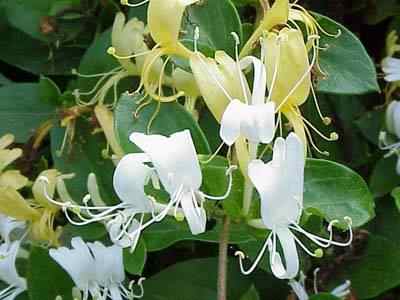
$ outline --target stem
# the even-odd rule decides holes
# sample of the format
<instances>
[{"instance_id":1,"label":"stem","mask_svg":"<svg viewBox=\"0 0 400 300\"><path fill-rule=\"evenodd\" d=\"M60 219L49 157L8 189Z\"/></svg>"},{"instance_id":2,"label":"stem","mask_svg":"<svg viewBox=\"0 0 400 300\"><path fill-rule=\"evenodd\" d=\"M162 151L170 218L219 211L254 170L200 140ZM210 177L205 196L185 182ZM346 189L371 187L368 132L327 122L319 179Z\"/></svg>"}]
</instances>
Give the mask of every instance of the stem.
<instances>
[{"instance_id":1,"label":"stem","mask_svg":"<svg viewBox=\"0 0 400 300\"><path fill-rule=\"evenodd\" d=\"M223 226L222 230L220 234L219 245L218 270L217 287L217 300L227 300L227 258L228 250L229 232L230 220L228 216L225 216L223 220Z\"/></svg>"},{"instance_id":2,"label":"stem","mask_svg":"<svg viewBox=\"0 0 400 300\"><path fill-rule=\"evenodd\" d=\"M244 216L247 216L250 210L253 193L253 185L251 181L247 175L245 178L244 188L243 199L243 205L242 212ZM258 143L256 143L248 142L249 152L250 161L257 158L257 155Z\"/></svg>"}]
</instances>

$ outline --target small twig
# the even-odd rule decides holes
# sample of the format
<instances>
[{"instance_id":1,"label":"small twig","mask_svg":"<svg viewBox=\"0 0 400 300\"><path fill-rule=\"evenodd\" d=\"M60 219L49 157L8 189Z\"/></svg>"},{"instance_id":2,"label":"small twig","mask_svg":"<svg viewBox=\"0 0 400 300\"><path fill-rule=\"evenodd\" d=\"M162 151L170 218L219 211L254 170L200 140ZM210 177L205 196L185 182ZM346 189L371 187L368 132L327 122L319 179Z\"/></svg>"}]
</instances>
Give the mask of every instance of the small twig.
<instances>
[{"instance_id":1,"label":"small twig","mask_svg":"<svg viewBox=\"0 0 400 300\"><path fill-rule=\"evenodd\" d=\"M217 300L227 300L227 256L228 252L229 230L230 220L228 216L225 216L223 220L223 227L220 233L219 246L218 270L217 289L218 295Z\"/></svg>"}]
</instances>

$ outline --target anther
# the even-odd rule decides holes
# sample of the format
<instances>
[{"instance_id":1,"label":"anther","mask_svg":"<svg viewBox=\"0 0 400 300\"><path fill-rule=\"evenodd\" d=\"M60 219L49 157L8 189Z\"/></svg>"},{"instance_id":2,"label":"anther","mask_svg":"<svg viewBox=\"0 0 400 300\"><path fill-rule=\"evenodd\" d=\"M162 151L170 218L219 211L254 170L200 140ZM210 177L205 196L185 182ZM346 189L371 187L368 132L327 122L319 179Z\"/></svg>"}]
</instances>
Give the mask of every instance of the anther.
<instances>
[{"instance_id":1,"label":"anther","mask_svg":"<svg viewBox=\"0 0 400 300\"><path fill-rule=\"evenodd\" d=\"M318 258L322 258L324 254L324 251L320 248L319 248L315 250L314 253L315 257Z\"/></svg>"},{"instance_id":2,"label":"anther","mask_svg":"<svg viewBox=\"0 0 400 300\"><path fill-rule=\"evenodd\" d=\"M243 260L244 258L245 260L245 254L241 251L236 251L234 254L234 256L239 256L239 258Z\"/></svg>"},{"instance_id":3,"label":"anther","mask_svg":"<svg viewBox=\"0 0 400 300\"><path fill-rule=\"evenodd\" d=\"M323 123L327 126L331 124L332 120L330 117L324 117L323 119Z\"/></svg>"},{"instance_id":4,"label":"anther","mask_svg":"<svg viewBox=\"0 0 400 300\"><path fill-rule=\"evenodd\" d=\"M339 135L335 132L332 132L330 135L330 139L333 141L337 141L339 139Z\"/></svg>"},{"instance_id":5,"label":"anther","mask_svg":"<svg viewBox=\"0 0 400 300\"><path fill-rule=\"evenodd\" d=\"M116 52L116 49L114 47L109 47L107 50L107 52L109 55L113 55L114 56Z\"/></svg>"}]
</instances>

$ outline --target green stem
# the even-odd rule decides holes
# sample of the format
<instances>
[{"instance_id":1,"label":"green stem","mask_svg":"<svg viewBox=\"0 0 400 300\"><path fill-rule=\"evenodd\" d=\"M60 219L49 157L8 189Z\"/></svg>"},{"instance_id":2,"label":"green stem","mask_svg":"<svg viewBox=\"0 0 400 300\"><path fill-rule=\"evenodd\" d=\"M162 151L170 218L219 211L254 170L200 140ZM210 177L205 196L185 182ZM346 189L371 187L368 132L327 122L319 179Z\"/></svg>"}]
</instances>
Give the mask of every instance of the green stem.
<instances>
[{"instance_id":1,"label":"green stem","mask_svg":"<svg viewBox=\"0 0 400 300\"><path fill-rule=\"evenodd\" d=\"M223 227L220 233L219 246L218 268L217 289L217 300L227 300L227 264L228 250L229 234L230 220L228 216L225 216L223 220Z\"/></svg>"},{"instance_id":2,"label":"green stem","mask_svg":"<svg viewBox=\"0 0 400 300\"><path fill-rule=\"evenodd\" d=\"M245 176L244 190L243 197L243 205L242 212L244 216L247 216L250 210L253 193L253 189L254 187L251 181L248 176ZM249 142L248 144L250 161L257 158L257 155L258 143L253 143Z\"/></svg>"}]
</instances>

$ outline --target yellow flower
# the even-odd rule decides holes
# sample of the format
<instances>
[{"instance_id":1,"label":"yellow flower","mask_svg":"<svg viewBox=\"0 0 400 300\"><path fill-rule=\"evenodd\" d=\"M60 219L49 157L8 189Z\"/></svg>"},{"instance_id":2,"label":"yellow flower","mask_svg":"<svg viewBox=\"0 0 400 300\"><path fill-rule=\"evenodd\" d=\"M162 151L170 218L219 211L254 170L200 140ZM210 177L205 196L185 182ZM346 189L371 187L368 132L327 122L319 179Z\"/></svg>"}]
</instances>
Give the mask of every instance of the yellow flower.
<instances>
[{"instance_id":1,"label":"yellow flower","mask_svg":"<svg viewBox=\"0 0 400 300\"><path fill-rule=\"evenodd\" d=\"M172 74L172 84L176 89L184 92L185 100L184 105L188 112L190 112L197 120L198 114L195 107L197 99L202 95L197 85L197 83L192 73L187 72L179 68L175 68Z\"/></svg>"},{"instance_id":2,"label":"yellow flower","mask_svg":"<svg viewBox=\"0 0 400 300\"><path fill-rule=\"evenodd\" d=\"M26 199L15 189L11 187L0 187L0 212L6 215L21 221L26 221L30 222L30 232L34 240L45 241L54 246L59 245L58 240L61 233L61 227L54 228L54 219L60 209L60 208L49 202L44 192L44 182L37 179L32 188L33 199ZM57 178L59 176L59 172L53 168L42 172L38 178L41 176L46 176L49 180L49 186L46 188L50 196L54 195Z\"/></svg>"},{"instance_id":3,"label":"yellow flower","mask_svg":"<svg viewBox=\"0 0 400 300\"><path fill-rule=\"evenodd\" d=\"M6 168L22 155L22 150L18 148L8 149L6 148L14 142L14 136L10 134L7 134L0 138L0 187L10 187L14 189L18 190L27 185L28 179L24 176L17 170L5 170Z\"/></svg>"},{"instance_id":4,"label":"yellow flower","mask_svg":"<svg viewBox=\"0 0 400 300\"><path fill-rule=\"evenodd\" d=\"M179 90L176 94L169 96L162 95L162 84L169 83L169 79L166 79L164 74L165 68L171 56L177 56L188 59L193 53L183 45L179 40L179 35L181 27L182 18L186 7L198 1L199 0L150 0L148 10L148 24L150 33L156 45L153 49L151 54L147 55L145 61L141 79L141 86L143 85L147 93L153 98L159 101L165 102L174 101L185 93ZM160 67L160 60L163 56L167 56L164 62Z\"/></svg>"}]
</instances>

